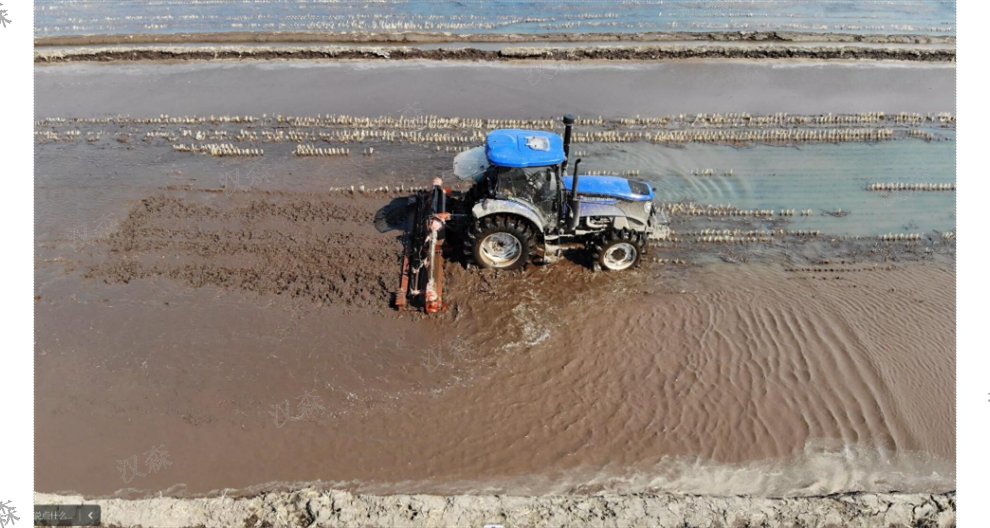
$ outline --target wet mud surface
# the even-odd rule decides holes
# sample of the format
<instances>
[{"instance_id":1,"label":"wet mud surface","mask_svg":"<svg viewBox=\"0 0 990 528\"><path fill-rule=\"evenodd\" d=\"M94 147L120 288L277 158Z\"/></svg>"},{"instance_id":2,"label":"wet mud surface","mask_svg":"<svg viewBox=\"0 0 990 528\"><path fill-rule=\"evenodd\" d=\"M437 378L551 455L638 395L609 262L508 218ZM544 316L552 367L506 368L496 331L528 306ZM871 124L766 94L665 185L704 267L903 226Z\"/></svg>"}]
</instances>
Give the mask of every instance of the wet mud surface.
<instances>
[{"instance_id":1,"label":"wet mud surface","mask_svg":"<svg viewBox=\"0 0 990 528\"><path fill-rule=\"evenodd\" d=\"M343 200L335 202L318 197L272 200L263 196L221 208L163 194L143 200L130 211L117 232L108 238L110 258L90 270L86 277L126 283L136 279L163 277L176 280L193 287L210 286L303 299L316 304L338 304L385 311L395 272L397 257L394 238L366 236L374 220L371 213ZM168 256L165 263L155 262L154 255L164 253Z\"/></svg>"},{"instance_id":2,"label":"wet mud surface","mask_svg":"<svg viewBox=\"0 0 990 528\"><path fill-rule=\"evenodd\" d=\"M234 194L165 189L135 204L112 232L73 252L68 241L41 248L62 257L41 260L38 303L39 370L74 374L38 378L38 446L55 472L39 471L39 489L140 498L157 487L183 497L225 488L255 490L262 481L304 482L368 492L589 492L613 489L800 495L854 489L951 490L954 423L951 414L951 354L954 242L932 235L920 241L877 244L876 240L787 233L737 245L710 243L691 235L651 249L651 260L630 274L594 274L579 250L557 264L514 273L487 272L448 262L448 312L433 318L390 310L400 248L396 232L376 230L374 218L394 200L391 196L247 191ZM116 463L145 445L166 445L176 466L125 481ZM715 219L675 215L673 229L686 234L714 224ZM756 229L753 219L718 220L723 229ZM73 426L74 435L53 434ZM307 408L306 394L319 398Z\"/></svg>"}]
</instances>

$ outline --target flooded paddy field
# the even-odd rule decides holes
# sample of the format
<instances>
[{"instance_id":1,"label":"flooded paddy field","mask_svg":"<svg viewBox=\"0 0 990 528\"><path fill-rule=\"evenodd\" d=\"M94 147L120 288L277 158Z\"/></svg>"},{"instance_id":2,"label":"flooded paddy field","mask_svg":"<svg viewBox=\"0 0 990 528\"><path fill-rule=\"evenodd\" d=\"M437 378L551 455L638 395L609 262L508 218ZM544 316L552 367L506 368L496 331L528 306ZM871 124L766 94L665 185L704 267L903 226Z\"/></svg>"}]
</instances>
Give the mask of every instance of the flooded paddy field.
<instances>
[{"instance_id":1,"label":"flooded paddy field","mask_svg":"<svg viewBox=\"0 0 990 528\"><path fill-rule=\"evenodd\" d=\"M88 0L41 0L35 4L36 35L123 34L161 34L219 32L294 32L307 31L341 33L377 31L451 32L465 34L490 33L628 33L665 30L700 32L733 30L796 31L823 33L840 31L861 34L892 33L955 34L955 1L898 0L894 9L882 3L866 3L849 0L822 2L780 2L765 0L720 0L701 2L686 0L643 0L608 2L562 1L529 2L472 0L451 2L399 1L370 3L359 1L310 2L290 5L272 0L169 0L152 3L130 0L119 0L111 3Z\"/></svg>"},{"instance_id":2,"label":"flooded paddy field","mask_svg":"<svg viewBox=\"0 0 990 528\"><path fill-rule=\"evenodd\" d=\"M365 493L504 494L671 492L708 495L805 496L854 491L939 493L954 490L955 161L954 67L949 65L704 63L538 67L464 64L266 63L63 65L36 68L35 188L37 367L36 402L37 491L125 497L216 495L226 489L245 495L306 485ZM566 111L581 116L573 149L587 171L629 174L655 184L677 237L651 249L650 260L627 274L592 273L582 252L569 253L562 263L494 274L448 262L450 310L435 319L391 311L388 304L398 276L399 232L388 218L411 188L449 174L452 157L498 127L561 129L553 120ZM163 470L122 479L119 462L162 444L173 463ZM298 155L300 145L344 152L325 156Z\"/></svg>"}]
</instances>

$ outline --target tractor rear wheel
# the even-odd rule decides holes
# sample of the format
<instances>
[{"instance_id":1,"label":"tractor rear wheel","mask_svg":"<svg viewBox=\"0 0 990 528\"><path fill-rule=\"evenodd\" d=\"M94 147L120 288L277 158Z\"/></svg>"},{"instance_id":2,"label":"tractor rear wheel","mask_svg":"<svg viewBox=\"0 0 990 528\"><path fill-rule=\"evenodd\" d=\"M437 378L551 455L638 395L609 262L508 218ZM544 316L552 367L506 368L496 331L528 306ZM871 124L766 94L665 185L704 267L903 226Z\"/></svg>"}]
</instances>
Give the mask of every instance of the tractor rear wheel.
<instances>
[{"instance_id":1,"label":"tractor rear wheel","mask_svg":"<svg viewBox=\"0 0 990 528\"><path fill-rule=\"evenodd\" d=\"M524 267L529 261L534 252L535 246L535 236L529 222L518 217L503 215L493 215L481 219L472 229L469 235L471 253L475 262L481 267L486 268L513 270Z\"/></svg>"},{"instance_id":2,"label":"tractor rear wheel","mask_svg":"<svg viewBox=\"0 0 990 528\"><path fill-rule=\"evenodd\" d=\"M620 230L610 230L594 240L592 249L596 265L604 269L612 271L621 271L638 266L646 250L646 239L642 233L636 233L626 229Z\"/></svg>"}]
</instances>

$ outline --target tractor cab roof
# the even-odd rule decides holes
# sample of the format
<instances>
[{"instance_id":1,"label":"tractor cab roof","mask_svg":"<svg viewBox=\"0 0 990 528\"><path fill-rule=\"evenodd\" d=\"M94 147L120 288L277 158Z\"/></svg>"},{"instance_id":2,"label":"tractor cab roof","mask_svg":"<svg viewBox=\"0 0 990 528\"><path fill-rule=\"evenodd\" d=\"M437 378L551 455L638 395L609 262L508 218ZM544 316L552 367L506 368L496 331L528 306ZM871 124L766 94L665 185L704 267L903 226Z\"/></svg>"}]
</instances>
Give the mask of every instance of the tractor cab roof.
<instances>
[{"instance_id":1,"label":"tractor cab roof","mask_svg":"<svg viewBox=\"0 0 990 528\"><path fill-rule=\"evenodd\" d=\"M487 158L492 165L516 168L535 167L556 165L562 163L566 158L563 147L563 139L558 135L550 132L515 129L494 130L488 134L485 153Z\"/></svg>"}]
</instances>

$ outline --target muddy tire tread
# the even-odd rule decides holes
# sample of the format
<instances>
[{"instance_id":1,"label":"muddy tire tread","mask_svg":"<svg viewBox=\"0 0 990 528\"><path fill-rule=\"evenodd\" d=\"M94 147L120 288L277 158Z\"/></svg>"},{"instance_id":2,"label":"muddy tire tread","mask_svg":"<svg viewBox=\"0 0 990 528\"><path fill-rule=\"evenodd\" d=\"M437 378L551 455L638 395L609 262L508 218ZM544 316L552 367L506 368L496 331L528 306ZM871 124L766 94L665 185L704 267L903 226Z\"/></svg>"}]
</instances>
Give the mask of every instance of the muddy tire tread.
<instances>
[{"instance_id":1,"label":"muddy tire tread","mask_svg":"<svg viewBox=\"0 0 990 528\"><path fill-rule=\"evenodd\" d=\"M509 267L498 269L507 270L523 269L531 260L535 252L535 231L529 222L514 215L493 215L484 217L469 230L465 247L465 253L472 257L473 263L483 268L487 267L478 256L480 244L484 237L494 232L508 232L523 242L523 255Z\"/></svg>"},{"instance_id":2,"label":"muddy tire tread","mask_svg":"<svg viewBox=\"0 0 990 528\"><path fill-rule=\"evenodd\" d=\"M591 243L591 250L595 263L603 269L608 270L603 261L603 257L607 248L611 245L617 242L627 242L633 244L637 250L637 260L629 269L639 268L647 251L648 246L645 234L634 232L628 229L615 230L611 229L594 238Z\"/></svg>"}]
</instances>

